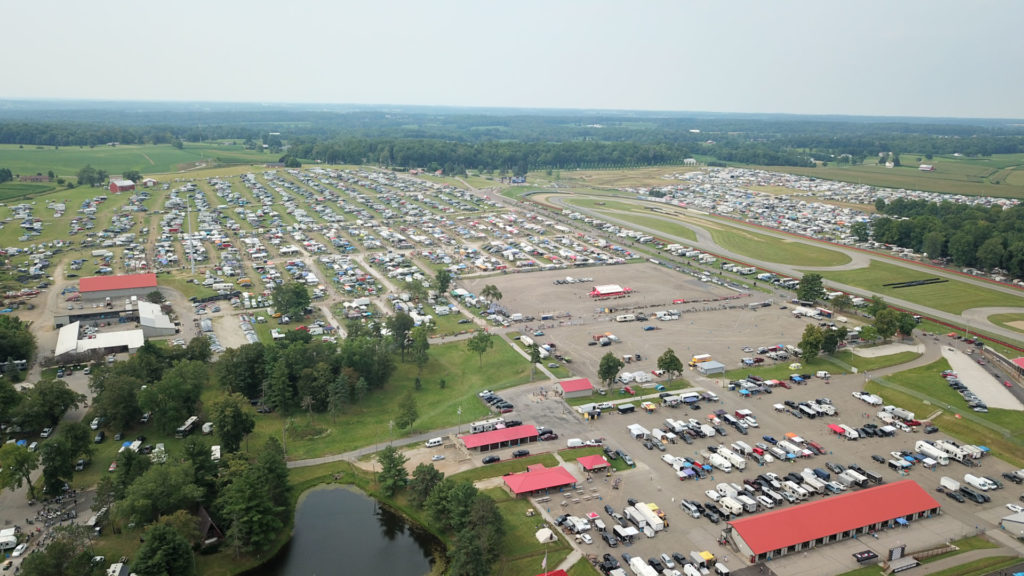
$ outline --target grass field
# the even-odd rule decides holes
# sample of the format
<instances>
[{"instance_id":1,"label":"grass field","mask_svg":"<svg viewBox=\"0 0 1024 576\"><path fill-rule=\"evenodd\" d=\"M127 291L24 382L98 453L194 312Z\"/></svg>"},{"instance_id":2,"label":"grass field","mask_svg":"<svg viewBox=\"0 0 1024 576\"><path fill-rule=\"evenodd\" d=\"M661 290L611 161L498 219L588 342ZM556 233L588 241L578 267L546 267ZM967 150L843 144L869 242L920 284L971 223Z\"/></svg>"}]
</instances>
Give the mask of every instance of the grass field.
<instances>
[{"instance_id":1,"label":"grass field","mask_svg":"<svg viewBox=\"0 0 1024 576\"><path fill-rule=\"evenodd\" d=\"M715 242L722 248L758 261L771 262L794 265L825 266L838 266L850 262L850 258L844 253L801 242L784 240L728 225L716 225L702 221L701 225L709 230Z\"/></svg>"},{"instance_id":2,"label":"grass field","mask_svg":"<svg viewBox=\"0 0 1024 576\"><path fill-rule=\"evenodd\" d=\"M918 302L936 309L958 314L969 308L991 306L1024 306L1024 297L997 291L958 280L935 284L899 289L882 286L887 283L918 280L937 277L934 273L906 268L892 263L872 259L869 267L850 270L838 270L821 272L825 279L856 286L873 293Z\"/></svg>"},{"instance_id":3,"label":"grass field","mask_svg":"<svg viewBox=\"0 0 1024 576\"><path fill-rule=\"evenodd\" d=\"M0 202L5 202L29 195L41 194L56 189L57 185L53 184L33 183L12 181L0 184Z\"/></svg>"},{"instance_id":4,"label":"grass field","mask_svg":"<svg viewBox=\"0 0 1024 576\"><path fill-rule=\"evenodd\" d=\"M156 145L129 145L86 147L60 147L0 145L0 167L9 168L15 175L46 174L51 170L59 177L75 178L79 170L87 164L115 175L134 169L144 174L157 174L177 172L207 165L242 163L263 163L277 160L277 156L247 150L240 144L206 144L188 143L180 150L168 144Z\"/></svg>"},{"instance_id":5,"label":"grass field","mask_svg":"<svg viewBox=\"0 0 1024 576\"><path fill-rule=\"evenodd\" d=\"M604 455L603 447L597 446L587 446L579 448L560 450L557 454L569 465L575 466L573 463L578 459L586 456L595 455ZM630 468L621 458L617 458L610 460L605 456L614 471L620 471L626 470Z\"/></svg>"},{"instance_id":6,"label":"grass field","mask_svg":"<svg viewBox=\"0 0 1024 576\"><path fill-rule=\"evenodd\" d=\"M953 551L924 559L921 564L926 564L974 550L996 548L997 545L983 536L971 536L954 541L950 543L958 547L958 550Z\"/></svg>"},{"instance_id":7,"label":"grass field","mask_svg":"<svg viewBox=\"0 0 1024 576\"><path fill-rule=\"evenodd\" d=\"M532 172L528 174L528 182L543 181L552 181L557 182L561 185L570 184L576 184L594 187L656 187L668 185L679 182L663 176L694 171L700 168L688 166L655 166L642 168L626 169L592 170L561 170L551 176L547 176L545 172Z\"/></svg>"},{"instance_id":8,"label":"grass field","mask_svg":"<svg viewBox=\"0 0 1024 576\"><path fill-rule=\"evenodd\" d=\"M917 155L907 153L900 155L904 165L898 168L886 168L873 163L856 166L833 166L810 168L778 167L749 167L802 175L829 180L834 180L885 187L955 194L1024 198L1024 154L1007 154L981 158L938 156L929 161L922 158L921 163L932 164L936 169L932 172L923 172L917 169Z\"/></svg>"},{"instance_id":9,"label":"grass field","mask_svg":"<svg viewBox=\"0 0 1024 576\"><path fill-rule=\"evenodd\" d=\"M988 317L988 320L993 323L1008 329L1024 333L1024 314L997 314Z\"/></svg>"},{"instance_id":10,"label":"grass field","mask_svg":"<svg viewBox=\"0 0 1024 576\"><path fill-rule=\"evenodd\" d=\"M887 404L894 404L915 412L920 419L942 409L942 413L932 421L941 431L969 444L988 446L998 458L1024 468L1024 423L1018 411L992 408L985 414L975 413L969 409L961 396L949 387L939 375L941 371L949 368L948 363L943 359L931 364L891 375L885 378L885 384L874 381L868 383L865 388L869 392L882 396Z\"/></svg>"},{"instance_id":11,"label":"grass field","mask_svg":"<svg viewBox=\"0 0 1024 576\"><path fill-rule=\"evenodd\" d=\"M951 542L959 548L959 550L924 559L921 564L926 564L974 550L997 548L995 544L981 536L973 536ZM977 561L958 566L954 572L944 571L940 573L958 574L986 574L988 569L973 573L971 567L980 562L979 566L989 566L988 557ZM875 564L844 573L839 576L878 576L883 572ZM1009 565L998 562L995 564L1004 567Z\"/></svg>"},{"instance_id":12,"label":"grass field","mask_svg":"<svg viewBox=\"0 0 1024 576\"><path fill-rule=\"evenodd\" d=\"M389 421L394 418L396 400L408 391L412 390L418 403L419 418L407 433L455 426L461 421L457 408L462 407L461 420L463 424L480 419L489 414L488 408L477 398L476 393L485 388L499 390L525 383L529 380L529 368L526 360L508 346L499 341L484 355L482 368L478 363L478 355L467 352L464 341L432 346L429 352L430 359L423 371L421 391L413 390L418 368L411 362L398 362L398 367L386 389L372 391L359 403L340 411L336 423L329 414L309 414L298 412L286 419L279 414L257 415L257 427L250 439L256 446L269 436L280 437L287 419L291 427L287 441L288 459L302 459L343 452L401 436L400 430L389 431ZM443 376L447 386L442 390L438 382Z\"/></svg>"},{"instance_id":13,"label":"grass field","mask_svg":"<svg viewBox=\"0 0 1024 576\"><path fill-rule=\"evenodd\" d=\"M831 356L838 360L857 368L859 372L868 372L909 362L921 356L920 353L907 351L895 354L873 357L863 357L855 354L848 350L840 350Z\"/></svg>"}]
</instances>

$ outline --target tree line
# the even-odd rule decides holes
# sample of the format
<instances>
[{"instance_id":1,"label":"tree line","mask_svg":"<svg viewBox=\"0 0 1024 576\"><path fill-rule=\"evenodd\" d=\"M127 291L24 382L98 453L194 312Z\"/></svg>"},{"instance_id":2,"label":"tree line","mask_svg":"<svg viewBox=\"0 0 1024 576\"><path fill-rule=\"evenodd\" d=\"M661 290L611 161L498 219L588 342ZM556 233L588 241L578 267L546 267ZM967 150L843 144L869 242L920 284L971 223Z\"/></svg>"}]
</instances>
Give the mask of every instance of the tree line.
<instances>
[{"instance_id":1,"label":"tree line","mask_svg":"<svg viewBox=\"0 0 1024 576\"><path fill-rule=\"evenodd\" d=\"M936 203L923 200L910 200L898 198L888 203L881 199L876 201L875 208L883 217L873 220L870 226L862 225L853 230L859 239L866 240L868 236L878 242L911 249L919 253L927 254L929 259L948 259L955 265L990 270L1001 269L1014 278L1024 277L1024 206L1019 205L1004 209L1000 204L989 207L948 202Z\"/></svg>"}]
</instances>

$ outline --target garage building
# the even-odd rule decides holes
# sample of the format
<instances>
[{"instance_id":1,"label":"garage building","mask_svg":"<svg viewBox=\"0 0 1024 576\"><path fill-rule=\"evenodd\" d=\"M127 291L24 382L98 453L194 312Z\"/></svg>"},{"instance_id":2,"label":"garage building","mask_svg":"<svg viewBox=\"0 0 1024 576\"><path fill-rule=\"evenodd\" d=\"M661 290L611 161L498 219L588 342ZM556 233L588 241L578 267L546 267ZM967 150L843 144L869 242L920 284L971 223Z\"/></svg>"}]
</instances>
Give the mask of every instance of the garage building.
<instances>
[{"instance_id":1,"label":"garage building","mask_svg":"<svg viewBox=\"0 0 1024 576\"><path fill-rule=\"evenodd\" d=\"M752 563L806 550L883 529L907 524L911 521L937 514L942 506L913 480L904 480L855 492L850 492L819 500L738 519L728 523L732 538L743 555Z\"/></svg>"},{"instance_id":2,"label":"garage building","mask_svg":"<svg viewBox=\"0 0 1024 576\"><path fill-rule=\"evenodd\" d=\"M497 429L492 431L460 436L466 448L472 450L477 449L483 452L537 441L539 434L536 428L531 425L521 425L508 428Z\"/></svg>"},{"instance_id":3,"label":"garage building","mask_svg":"<svg viewBox=\"0 0 1024 576\"><path fill-rule=\"evenodd\" d=\"M138 306L139 322L146 338L174 335L177 331L177 328L167 315L162 312L160 306L143 300L138 300Z\"/></svg>"},{"instance_id":4,"label":"garage building","mask_svg":"<svg viewBox=\"0 0 1024 576\"><path fill-rule=\"evenodd\" d=\"M561 393L564 398L574 398L591 396L594 388L591 382L586 378L579 378L577 379L562 381L557 384Z\"/></svg>"},{"instance_id":5,"label":"garage building","mask_svg":"<svg viewBox=\"0 0 1024 576\"><path fill-rule=\"evenodd\" d=\"M103 301L106 297L110 297L115 308L124 307L117 301L136 296L140 298L157 289L157 276L153 273L110 276L99 276L83 278L79 281L79 288L82 299L89 302Z\"/></svg>"},{"instance_id":6,"label":"garage building","mask_svg":"<svg viewBox=\"0 0 1024 576\"><path fill-rule=\"evenodd\" d=\"M714 374L724 374L726 370L725 365L720 362L712 360L696 364L696 368L702 375L707 376Z\"/></svg>"},{"instance_id":7,"label":"garage building","mask_svg":"<svg viewBox=\"0 0 1024 576\"><path fill-rule=\"evenodd\" d=\"M527 471L515 474L510 474L503 477L505 483L510 492L517 496L524 495L528 496L537 493L546 493L551 490L575 486L577 481L571 473L560 466L548 468L541 464L528 466Z\"/></svg>"}]
</instances>

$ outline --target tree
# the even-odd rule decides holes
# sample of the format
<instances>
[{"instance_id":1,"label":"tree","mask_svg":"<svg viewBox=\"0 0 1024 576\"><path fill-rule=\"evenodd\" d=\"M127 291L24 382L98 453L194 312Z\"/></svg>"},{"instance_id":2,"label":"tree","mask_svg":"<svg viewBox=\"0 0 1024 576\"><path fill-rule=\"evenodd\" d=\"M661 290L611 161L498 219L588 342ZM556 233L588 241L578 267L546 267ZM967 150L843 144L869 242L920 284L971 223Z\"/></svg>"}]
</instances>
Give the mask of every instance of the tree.
<instances>
[{"instance_id":1,"label":"tree","mask_svg":"<svg viewBox=\"0 0 1024 576\"><path fill-rule=\"evenodd\" d=\"M939 230L934 230L926 233L923 237L921 247L921 252L931 259L942 258L945 254L945 247L946 237L945 233Z\"/></svg>"},{"instance_id":2,"label":"tree","mask_svg":"<svg viewBox=\"0 0 1024 576\"><path fill-rule=\"evenodd\" d=\"M976 255L977 263L982 269L989 270L1001 266L1005 255L1004 240L1001 234L988 238L978 249Z\"/></svg>"},{"instance_id":3,"label":"tree","mask_svg":"<svg viewBox=\"0 0 1024 576\"><path fill-rule=\"evenodd\" d=\"M39 467L39 453L31 452L25 447L11 443L0 446L0 462L4 463L0 474L0 489L7 488L13 491L21 488L24 482L28 487L28 495L31 500L36 498L30 475Z\"/></svg>"},{"instance_id":4,"label":"tree","mask_svg":"<svg viewBox=\"0 0 1024 576\"><path fill-rule=\"evenodd\" d=\"M241 394L230 394L225 397L212 403L209 410L210 417L221 440L223 450L229 453L238 452L241 442L255 427L255 419L247 407L248 403Z\"/></svg>"},{"instance_id":5,"label":"tree","mask_svg":"<svg viewBox=\"0 0 1024 576\"><path fill-rule=\"evenodd\" d=\"M411 339L412 341L410 346L413 359L418 368L418 373L421 374L423 369L429 360L428 352L430 347L428 330L424 324L413 329Z\"/></svg>"},{"instance_id":6,"label":"tree","mask_svg":"<svg viewBox=\"0 0 1024 576\"><path fill-rule=\"evenodd\" d=\"M0 423L6 424L11 422L12 416L15 412L15 409L22 399L22 395L14 388L14 384L8 379L0 379Z\"/></svg>"},{"instance_id":7,"label":"tree","mask_svg":"<svg viewBox=\"0 0 1024 576\"><path fill-rule=\"evenodd\" d=\"M139 406L138 394L144 383L136 378L125 375L118 375L110 378L95 378L93 388L97 393L93 401L93 406L98 417L103 418L112 429L117 430L127 429L137 422L142 415L142 411Z\"/></svg>"},{"instance_id":8,"label":"tree","mask_svg":"<svg viewBox=\"0 0 1024 576\"><path fill-rule=\"evenodd\" d=\"M203 496L203 490L193 482L194 476L189 463L179 464L169 462L164 465L150 468L132 483L128 488L123 499L116 503L114 510L117 515L138 525L145 525L156 521L159 517L181 509L190 509L200 502Z\"/></svg>"},{"instance_id":9,"label":"tree","mask_svg":"<svg viewBox=\"0 0 1024 576\"><path fill-rule=\"evenodd\" d=\"M171 526L164 524L155 524L146 531L145 540L132 564L132 571L140 576L161 576L170 575L193 576L195 572L195 563L190 542Z\"/></svg>"},{"instance_id":10,"label":"tree","mask_svg":"<svg viewBox=\"0 0 1024 576\"><path fill-rule=\"evenodd\" d=\"M888 305L881 296L873 295L871 300L866 309L867 313L872 316L877 316L879 312L888 308Z\"/></svg>"},{"instance_id":11,"label":"tree","mask_svg":"<svg viewBox=\"0 0 1024 576\"><path fill-rule=\"evenodd\" d=\"M657 359L657 368L666 372L672 374L673 378L677 378L683 371L683 365L681 361L676 355L673 350L673 349L669 348Z\"/></svg>"},{"instance_id":12,"label":"tree","mask_svg":"<svg viewBox=\"0 0 1024 576\"><path fill-rule=\"evenodd\" d=\"M188 463L192 472L192 482L202 490L201 502L206 506L212 505L217 495L217 485L220 472L220 464L211 459L211 447L209 443L200 437L193 436L186 439L182 448L182 460Z\"/></svg>"},{"instance_id":13,"label":"tree","mask_svg":"<svg viewBox=\"0 0 1024 576\"><path fill-rule=\"evenodd\" d=\"M531 369L531 381L535 380L534 379L536 365L542 360L539 347L536 343L529 345L528 349Z\"/></svg>"},{"instance_id":14,"label":"tree","mask_svg":"<svg viewBox=\"0 0 1024 576\"><path fill-rule=\"evenodd\" d=\"M391 497L399 490L405 487L408 482L408 473L405 468L405 464L408 459L394 446L388 445L382 451L378 453L377 460L381 466L381 470L378 480L382 493L387 497Z\"/></svg>"},{"instance_id":15,"label":"tree","mask_svg":"<svg viewBox=\"0 0 1024 576\"><path fill-rule=\"evenodd\" d=\"M410 428L418 417L418 410L416 400L412 393L408 392L400 399L397 407L398 411L395 422L399 429L404 430Z\"/></svg>"},{"instance_id":16,"label":"tree","mask_svg":"<svg viewBox=\"0 0 1024 576\"><path fill-rule=\"evenodd\" d=\"M911 314L904 312L898 312L896 315L897 332L905 337L910 337L917 324L917 320Z\"/></svg>"},{"instance_id":17,"label":"tree","mask_svg":"<svg viewBox=\"0 0 1024 576\"><path fill-rule=\"evenodd\" d=\"M127 170L123 172L122 177L123 179L130 180L136 183L140 183L142 179L142 174L137 170Z\"/></svg>"},{"instance_id":18,"label":"tree","mask_svg":"<svg viewBox=\"0 0 1024 576\"><path fill-rule=\"evenodd\" d=\"M869 228L867 223L862 221L857 221L850 225L850 233L855 236L858 242L866 242L870 239L869 232Z\"/></svg>"},{"instance_id":19,"label":"tree","mask_svg":"<svg viewBox=\"0 0 1024 576\"><path fill-rule=\"evenodd\" d=\"M878 332L874 326L870 325L865 325L861 327L860 334L860 339L866 342L872 342L876 340L879 336Z\"/></svg>"},{"instance_id":20,"label":"tree","mask_svg":"<svg viewBox=\"0 0 1024 576\"><path fill-rule=\"evenodd\" d=\"M228 348L220 356L214 366L214 373L219 384L229 392L238 393L250 399L259 398L262 394L263 383L267 376L265 348L262 343L257 342L241 346L237 348Z\"/></svg>"},{"instance_id":21,"label":"tree","mask_svg":"<svg viewBox=\"0 0 1024 576\"><path fill-rule=\"evenodd\" d=\"M72 480L74 472L74 464L78 457L68 439L63 437L57 437L43 444L41 448L41 463L43 467L44 492L53 495L62 494L65 484Z\"/></svg>"},{"instance_id":22,"label":"tree","mask_svg":"<svg viewBox=\"0 0 1024 576\"><path fill-rule=\"evenodd\" d=\"M436 278L439 295L444 296L447 292L452 282L452 277L451 272L447 269L443 269L437 272Z\"/></svg>"},{"instance_id":23,"label":"tree","mask_svg":"<svg viewBox=\"0 0 1024 576\"><path fill-rule=\"evenodd\" d=\"M889 340L898 331L898 323L896 315L896 311L889 308L887 308L878 312L875 316L875 320L873 325L879 336L885 340Z\"/></svg>"},{"instance_id":24,"label":"tree","mask_svg":"<svg viewBox=\"0 0 1024 576\"><path fill-rule=\"evenodd\" d=\"M802 338L799 345L802 351L802 357L804 361L809 362L816 358L821 351L824 339L821 329L817 326L809 323L805 328Z\"/></svg>"},{"instance_id":25,"label":"tree","mask_svg":"<svg viewBox=\"0 0 1024 576\"><path fill-rule=\"evenodd\" d=\"M396 314L388 319L388 327L393 340L399 348L402 362L405 362L405 350L413 343L410 334L415 326L415 322L409 314L403 311L398 311Z\"/></svg>"},{"instance_id":26,"label":"tree","mask_svg":"<svg viewBox=\"0 0 1024 576\"><path fill-rule=\"evenodd\" d=\"M103 182L98 171L88 163L87 165L80 169L77 174L78 185L82 186L83 185L94 186Z\"/></svg>"},{"instance_id":27,"label":"tree","mask_svg":"<svg viewBox=\"0 0 1024 576\"><path fill-rule=\"evenodd\" d=\"M0 168L0 183L8 182L13 180L13 174L9 168Z\"/></svg>"},{"instance_id":28,"label":"tree","mask_svg":"<svg viewBox=\"0 0 1024 576\"><path fill-rule=\"evenodd\" d=\"M830 355L835 353L838 348L841 338L837 330L827 329L823 331L822 352Z\"/></svg>"},{"instance_id":29,"label":"tree","mask_svg":"<svg viewBox=\"0 0 1024 576\"><path fill-rule=\"evenodd\" d=\"M207 363L212 357L213 352L210 346L210 341L208 337L204 335L200 335L192 338L186 346L184 355L185 359L200 362Z\"/></svg>"},{"instance_id":30,"label":"tree","mask_svg":"<svg viewBox=\"0 0 1024 576\"><path fill-rule=\"evenodd\" d=\"M418 508L422 508L435 486L441 482L444 478L444 474L438 470L435 466L427 463L421 463L413 470L411 478L408 483L408 497L411 503Z\"/></svg>"},{"instance_id":31,"label":"tree","mask_svg":"<svg viewBox=\"0 0 1024 576\"><path fill-rule=\"evenodd\" d=\"M305 284L294 282L287 282L275 286L272 292L272 297L274 305L276 311L288 316L297 318L303 316L305 309L309 307L311 300L308 290Z\"/></svg>"},{"instance_id":32,"label":"tree","mask_svg":"<svg viewBox=\"0 0 1024 576\"><path fill-rule=\"evenodd\" d=\"M162 378L139 392L140 409L153 412L155 423L160 430L165 433L173 432L185 419L194 414L202 389L208 378L208 367L200 361L180 360L163 373Z\"/></svg>"},{"instance_id":33,"label":"tree","mask_svg":"<svg viewBox=\"0 0 1024 576\"><path fill-rule=\"evenodd\" d=\"M481 291L480 295L489 301L493 302L497 302L501 300L503 296L500 290L496 286L492 284L487 284Z\"/></svg>"},{"instance_id":34,"label":"tree","mask_svg":"<svg viewBox=\"0 0 1024 576\"><path fill-rule=\"evenodd\" d=\"M91 530L85 526L74 523L66 526L60 525L54 527L52 540L44 547L37 547L21 561L20 568L22 576L79 576L93 573Z\"/></svg>"},{"instance_id":35,"label":"tree","mask_svg":"<svg viewBox=\"0 0 1024 576\"><path fill-rule=\"evenodd\" d=\"M837 310L844 311L849 310L853 308L853 303L852 299L849 295L844 293L837 297L832 300L833 305Z\"/></svg>"},{"instance_id":36,"label":"tree","mask_svg":"<svg viewBox=\"0 0 1024 576\"><path fill-rule=\"evenodd\" d=\"M599 364L598 376L608 389L611 385L624 365L624 362L609 351L602 357Z\"/></svg>"},{"instance_id":37,"label":"tree","mask_svg":"<svg viewBox=\"0 0 1024 576\"><path fill-rule=\"evenodd\" d=\"M824 294L823 279L820 274L813 273L809 273L804 275L801 279L798 287L796 293L798 300L814 302L822 298Z\"/></svg>"},{"instance_id":38,"label":"tree","mask_svg":"<svg viewBox=\"0 0 1024 576\"><path fill-rule=\"evenodd\" d=\"M8 314L0 315L0 359L32 360L36 349L36 339L33 333L30 322L22 321L19 317Z\"/></svg>"},{"instance_id":39,"label":"tree","mask_svg":"<svg viewBox=\"0 0 1024 576\"><path fill-rule=\"evenodd\" d=\"M36 383L34 387L22 393L22 399L15 410L13 417L23 428L38 429L54 426L70 408L77 408L86 396L77 393L70 389L63 380L44 379Z\"/></svg>"},{"instance_id":40,"label":"tree","mask_svg":"<svg viewBox=\"0 0 1024 576\"><path fill-rule=\"evenodd\" d=\"M467 342L467 350L478 355L479 366L482 368L482 357L484 353L493 348L494 344L491 334L483 330L478 330ZM539 360L539 351L538 353L538 362Z\"/></svg>"},{"instance_id":41,"label":"tree","mask_svg":"<svg viewBox=\"0 0 1024 576\"><path fill-rule=\"evenodd\" d=\"M223 487L220 491L216 506L221 510L221 516L230 523L225 537L236 553L264 551L276 538L284 525L283 519L290 514L290 486L287 480L287 470L281 445L275 438L270 438L261 449L254 462L235 455L228 458L226 467L222 472Z\"/></svg>"},{"instance_id":42,"label":"tree","mask_svg":"<svg viewBox=\"0 0 1024 576\"><path fill-rule=\"evenodd\" d=\"M154 290L149 292L145 297L148 302L156 304L160 304L166 301L166 298L160 290Z\"/></svg>"},{"instance_id":43,"label":"tree","mask_svg":"<svg viewBox=\"0 0 1024 576\"><path fill-rule=\"evenodd\" d=\"M173 529L190 543L198 542L201 536L199 527L196 521L196 517L187 510L178 510L170 514L161 516L157 523L169 526Z\"/></svg>"},{"instance_id":44,"label":"tree","mask_svg":"<svg viewBox=\"0 0 1024 576\"><path fill-rule=\"evenodd\" d=\"M332 422L336 422L336 417L339 410L351 400L350 386L347 373L342 372L330 383L328 393L328 409L332 418Z\"/></svg>"}]
</instances>

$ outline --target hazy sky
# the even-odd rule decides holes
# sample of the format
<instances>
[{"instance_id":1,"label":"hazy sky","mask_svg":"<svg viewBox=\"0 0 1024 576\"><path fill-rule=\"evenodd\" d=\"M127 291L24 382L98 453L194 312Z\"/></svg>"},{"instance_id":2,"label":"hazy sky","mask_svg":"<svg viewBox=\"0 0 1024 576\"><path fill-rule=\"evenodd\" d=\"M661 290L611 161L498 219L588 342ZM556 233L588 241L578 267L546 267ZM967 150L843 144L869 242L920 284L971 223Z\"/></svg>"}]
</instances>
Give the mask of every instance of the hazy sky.
<instances>
[{"instance_id":1,"label":"hazy sky","mask_svg":"<svg viewBox=\"0 0 1024 576\"><path fill-rule=\"evenodd\" d=\"M0 98L29 98L347 103L835 114L1024 118L1024 0L927 1L635 0L629 2L540 0L416 0L412 1L212 0L139 1L28 0L3 2L3 31L0 35Z\"/></svg>"}]
</instances>

